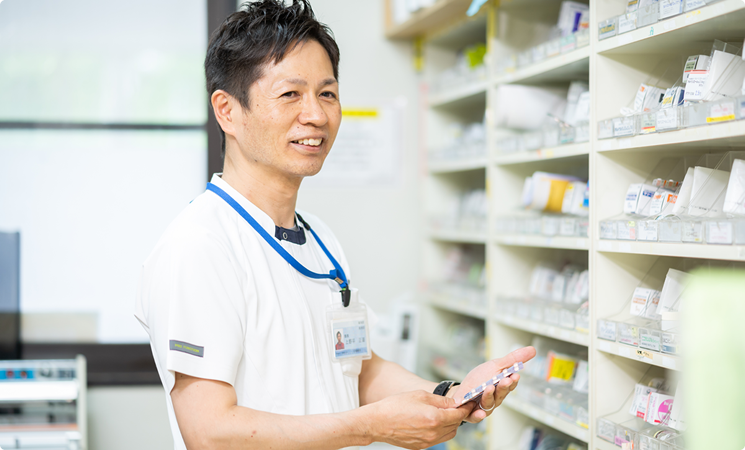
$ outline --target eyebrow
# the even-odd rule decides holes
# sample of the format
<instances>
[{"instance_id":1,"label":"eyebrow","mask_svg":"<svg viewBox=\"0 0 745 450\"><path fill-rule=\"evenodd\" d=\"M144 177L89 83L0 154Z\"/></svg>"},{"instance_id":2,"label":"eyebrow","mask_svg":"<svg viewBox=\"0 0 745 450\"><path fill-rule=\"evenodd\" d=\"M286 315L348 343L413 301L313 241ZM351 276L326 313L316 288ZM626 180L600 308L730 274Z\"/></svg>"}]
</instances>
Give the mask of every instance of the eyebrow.
<instances>
[{"instance_id":1,"label":"eyebrow","mask_svg":"<svg viewBox=\"0 0 745 450\"><path fill-rule=\"evenodd\" d=\"M305 86L308 84L306 80L298 78L288 78L281 81L287 83ZM320 87L325 87L334 84L338 83L335 78L327 78L320 83Z\"/></svg>"}]
</instances>

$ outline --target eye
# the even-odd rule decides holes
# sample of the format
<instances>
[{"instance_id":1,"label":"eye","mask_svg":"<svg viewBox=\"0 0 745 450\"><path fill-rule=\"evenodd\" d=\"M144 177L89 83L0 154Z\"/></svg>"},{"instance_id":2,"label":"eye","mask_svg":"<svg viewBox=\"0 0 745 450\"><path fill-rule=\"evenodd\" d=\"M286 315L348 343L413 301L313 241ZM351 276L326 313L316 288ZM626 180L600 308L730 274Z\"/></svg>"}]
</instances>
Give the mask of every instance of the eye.
<instances>
[{"instance_id":1,"label":"eye","mask_svg":"<svg viewBox=\"0 0 745 450\"><path fill-rule=\"evenodd\" d=\"M321 96L328 98L336 99L337 97L335 93L328 91L321 93Z\"/></svg>"},{"instance_id":2,"label":"eye","mask_svg":"<svg viewBox=\"0 0 745 450\"><path fill-rule=\"evenodd\" d=\"M299 94L295 91L290 91L285 93L284 92L281 96L281 97L285 97L289 98L297 95Z\"/></svg>"}]
</instances>

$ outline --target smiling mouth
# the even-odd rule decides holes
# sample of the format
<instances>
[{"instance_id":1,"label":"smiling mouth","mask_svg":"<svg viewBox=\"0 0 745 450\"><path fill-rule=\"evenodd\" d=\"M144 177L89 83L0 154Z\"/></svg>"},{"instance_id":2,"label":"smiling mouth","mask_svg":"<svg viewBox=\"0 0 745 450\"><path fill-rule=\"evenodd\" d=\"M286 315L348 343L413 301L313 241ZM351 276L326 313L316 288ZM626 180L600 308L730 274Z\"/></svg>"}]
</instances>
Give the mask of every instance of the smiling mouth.
<instances>
[{"instance_id":1,"label":"smiling mouth","mask_svg":"<svg viewBox=\"0 0 745 450\"><path fill-rule=\"evenodd\" d=\"M322 137L317 139L303 139L292 141L291 142L296 144L305 145L309 146L316 147L320 146L323 141Z\"/></svg>"}]
</instances>

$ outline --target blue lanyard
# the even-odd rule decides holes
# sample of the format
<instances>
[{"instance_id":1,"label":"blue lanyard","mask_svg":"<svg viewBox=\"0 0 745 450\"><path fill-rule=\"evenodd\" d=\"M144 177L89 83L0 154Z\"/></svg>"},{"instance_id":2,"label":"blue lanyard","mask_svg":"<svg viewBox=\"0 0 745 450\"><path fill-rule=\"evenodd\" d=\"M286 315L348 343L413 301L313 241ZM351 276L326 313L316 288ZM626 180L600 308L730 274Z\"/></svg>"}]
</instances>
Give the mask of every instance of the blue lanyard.
<instances>
[{"instance_id":1,"label":"blue lanyard","mask_svg":"<svg viewBox=\"0 0 745 450\"><path fill-rule=\"evenodd\" d=\"M288 263L299 272L307 277L315 279L331 279L338 283L341 288L342 300L345 308L349 305L351 294L349 287L349 282L342 268L326 247L318 236L307 223L298 214L298 217L305 227L311 232L323 251L333 264L334 268L327 274L316 273L309 270L301 264L280 245L277 240L266 231L244 208L222 189L211 183L207 183L207 190L214 192L233 208L240 216L244 218L265 241Z\"/></svg>"}]
</instances>

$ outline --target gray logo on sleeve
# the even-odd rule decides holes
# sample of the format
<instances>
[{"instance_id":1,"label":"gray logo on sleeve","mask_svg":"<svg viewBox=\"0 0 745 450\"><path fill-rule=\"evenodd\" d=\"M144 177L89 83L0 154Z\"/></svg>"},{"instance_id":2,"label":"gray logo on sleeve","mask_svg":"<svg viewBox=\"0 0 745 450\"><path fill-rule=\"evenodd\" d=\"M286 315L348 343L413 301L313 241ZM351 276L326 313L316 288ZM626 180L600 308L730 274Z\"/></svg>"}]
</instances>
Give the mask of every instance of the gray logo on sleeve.
<instances>
[{"instance_id":1,"label":"gray logo on sleeve","mask_svg":"<svg viewBox=\"0 0 745 450\"><path fill-rule=\"evenodd\" d=\"M186 342L175 340L169 340L169 346L170 350L183 352L200 358L204 356L204 347L200 346L193 345Z\"/></svg>"}]
</instances>

